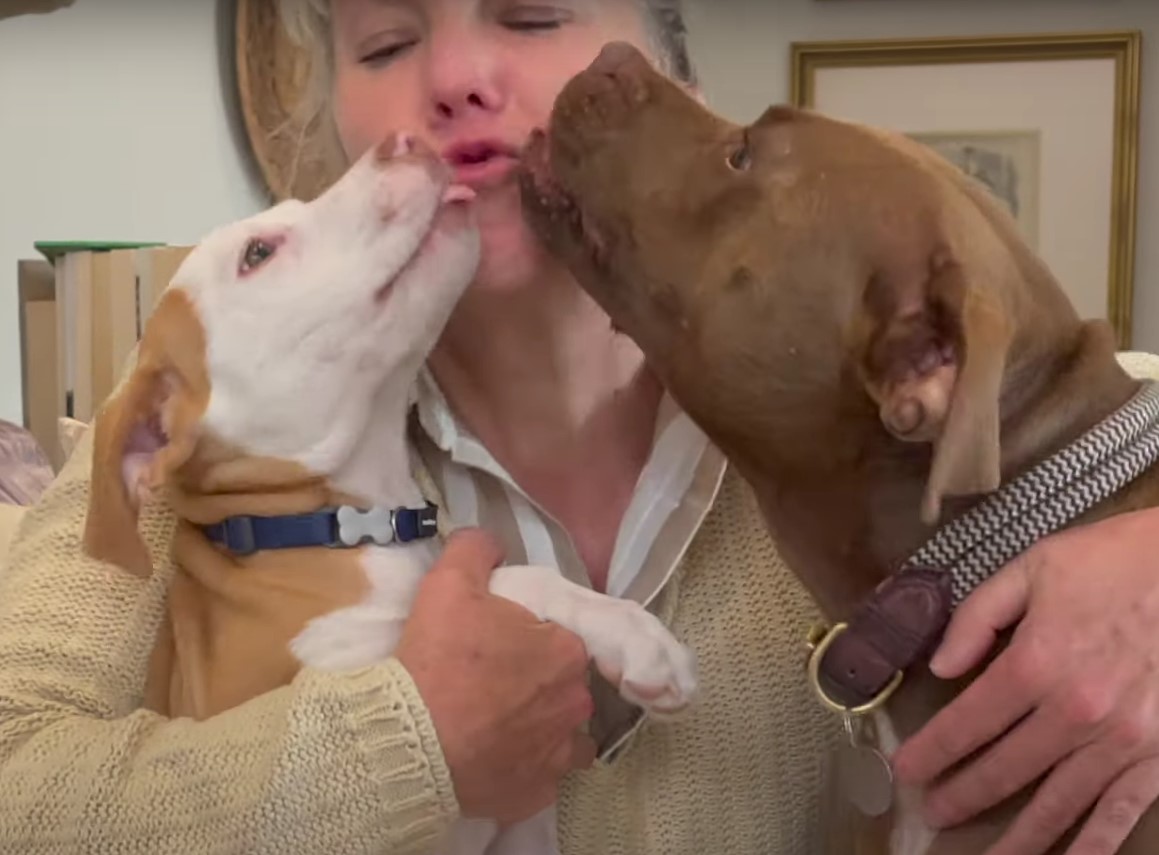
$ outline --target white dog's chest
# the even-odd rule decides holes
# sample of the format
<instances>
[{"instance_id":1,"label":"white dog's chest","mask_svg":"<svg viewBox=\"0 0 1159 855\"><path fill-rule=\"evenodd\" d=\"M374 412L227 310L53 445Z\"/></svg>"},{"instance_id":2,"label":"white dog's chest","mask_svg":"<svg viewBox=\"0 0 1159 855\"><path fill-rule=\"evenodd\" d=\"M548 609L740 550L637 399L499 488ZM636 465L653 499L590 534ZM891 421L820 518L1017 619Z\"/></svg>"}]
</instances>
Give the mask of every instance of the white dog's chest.
<instances>
[{"instance_id":1,"label":"white dog's chest","mask_svg":"<svg viewBox=\"0 0 1159 855\"><path fill-rule=\"evenodd\" d=\"M890 839L890 855L926 855L939 833L923 820L920 807L921 793L910 787L895 787L895 820ZM874 724L878 735L879 749L887 758L892 757L900 743L888 714L880 712L874 714Z\"/></svg>"},{"instance_id":2,"label":"white dog's chest","mask_svg":"<svg viewBox=\"0 0 1159 855\"><path fill-rule=\"evenodd\" d=\"M412 545L362 548L360 558L370 589L360 603L323 615L311 621L291 643L291 650L304 665L324 670L336 670L367 667L390 656L396 647L405 621L410 611L419 585L434 558L430 547L426 542Z\"/></svg>"}]
</instances>

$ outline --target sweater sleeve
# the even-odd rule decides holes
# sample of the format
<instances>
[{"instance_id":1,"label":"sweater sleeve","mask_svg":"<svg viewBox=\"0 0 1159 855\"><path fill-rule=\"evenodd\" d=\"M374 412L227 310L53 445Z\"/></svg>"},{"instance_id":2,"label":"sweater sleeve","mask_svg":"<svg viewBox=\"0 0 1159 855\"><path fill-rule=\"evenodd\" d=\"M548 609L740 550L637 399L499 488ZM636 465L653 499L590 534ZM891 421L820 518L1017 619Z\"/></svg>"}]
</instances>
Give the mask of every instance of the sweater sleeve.
<instances>
[{"instance_id":1,"label":"sweater sleeve","mask_svg":"<svg viewBox=\"0 0 1159 855\"><path fill-rule=\"evenodd\" d=\"M83 555L80 538L88 495L91 437L87 436L41 502L26 515L14 541L0 591L0 851L30 853L187 853L430 852L458 809L432 723L406 671L394 660L344 676L304 670L292 684L206 721L170 720L140 709L145 670L172 570L166 557L175 522L165 509L147 509L140 524L157 566L155 577L144 581Z\"/></svg>"},{"instance_id":2,"label":"sweater sleeve","mask_svg":"<svg viewBox=\"0 0 1159 855\"><path fill-rule=\"evenodd\" d=\"M1147 352L1137 351L1122 351L1116 355L1122 368L1137 380L1159 380L1159 356Z\"/></svg>"}]
</instances>

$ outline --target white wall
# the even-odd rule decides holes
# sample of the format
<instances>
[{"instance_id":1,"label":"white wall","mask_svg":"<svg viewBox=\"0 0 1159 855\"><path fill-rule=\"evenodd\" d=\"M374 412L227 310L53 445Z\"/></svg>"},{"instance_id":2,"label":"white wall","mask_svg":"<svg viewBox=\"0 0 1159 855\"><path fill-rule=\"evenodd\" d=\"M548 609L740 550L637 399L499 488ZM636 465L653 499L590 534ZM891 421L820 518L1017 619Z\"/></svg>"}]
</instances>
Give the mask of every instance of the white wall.
<instances>
[{"instance_id":1,"label":"white wall","mask_svg":"<svg viewBox=\"0 0 1159 855\"><path fill-rule=\"evenodd\" d=\"M263 205L258 183L250 178L248 157L230 123L232 93L224 87L220 66L231 58L218 50L219 30L229 22L214 0L77 0L72 7L46 15L28 15L0 21L0 418L18 422L22 419L16 291L16 259L37 257L32 242L51 239L193 241L217 223L250 213Z\"/></svg>"},{"instance_id":2,"label":"white wall","mask_svg":"<svg viewBox=\"0 0 1159 855\"><path fill-rule=\"evenodd\" d=\"M33 256L32 241L40 239L133 239L190 242L215 224L254 211L263 203L230 104L230 56L219 56L230 22L225 0L77 0L74 7L45 16L28 16L0 22L0 418L21 419L15 288L16 259ZM1142 28L1145 44L1134 337L1137 348L1159 351L1159 242L1150 237L1159 223L1159 172L1152 152L1159 137L1159 112L1148 109L1159 86L1159 61L1147 60L1148 46L1159 43L1159 2L1147 0L691 0L692 41L709 100L719 111L738 119L753 119L768 103L788 98L788 49L792 40Z\"/></svg>"}]
</instances>

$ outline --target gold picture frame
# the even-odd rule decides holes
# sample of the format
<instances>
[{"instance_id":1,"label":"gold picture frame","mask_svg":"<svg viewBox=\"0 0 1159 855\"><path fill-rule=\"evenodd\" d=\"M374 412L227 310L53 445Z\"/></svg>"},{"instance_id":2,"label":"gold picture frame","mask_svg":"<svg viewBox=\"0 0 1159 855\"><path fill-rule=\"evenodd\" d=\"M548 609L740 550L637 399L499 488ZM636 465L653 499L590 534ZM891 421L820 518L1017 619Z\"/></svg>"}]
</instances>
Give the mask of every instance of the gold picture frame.
<instances>
[{"instance_id":1,"label":"gold picture frame","mask_svg":"<svg viewBox=\"0 0 1159 855\"><path fill-rule=\"evenodd\" d=\"M1043 150L1026 156L1033 165L1036 197L1031 200L1036 231L1031 240L1086 317L1098 313L1113 325L1122 349L1130 348L1133 318L1142 33L1134 30L1073 33L795 42L790 47L790 83L792 104L930 139L1038 134ZM1076 92L1086 93L1094 108L1088 111L1057 97L1060 87L1066 87L1068 100ZM1035 111L1054 111L1039 118L1051 128L1033 127ZM1064 73L1081 85L1074 87L1061 78ZM1068 205L1070 193L1084 203ZM1067 121L1073 122L1074 134L1063 130ZM1044 247L1037 247L1038 229L1042 231ZM1085 234L1086 248L1074 244ZM958 116L952 104L964 105ZM1055 98L1041 97L1050 90Z\"/></svg>"}]
</instances>

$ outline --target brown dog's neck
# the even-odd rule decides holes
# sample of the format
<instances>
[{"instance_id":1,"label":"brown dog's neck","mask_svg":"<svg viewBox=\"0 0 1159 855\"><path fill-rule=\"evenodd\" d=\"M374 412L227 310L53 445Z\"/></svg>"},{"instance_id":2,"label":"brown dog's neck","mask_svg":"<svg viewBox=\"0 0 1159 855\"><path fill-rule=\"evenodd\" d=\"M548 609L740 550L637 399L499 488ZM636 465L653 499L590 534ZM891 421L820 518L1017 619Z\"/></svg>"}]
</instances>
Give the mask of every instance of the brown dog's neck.
<instances>
[{"instance_id":1,"label":"brown dog's neck","mask_svg":"<svg viewBox=\"0 0 1159 855\"><path fill-rule=\"evenodd\" d=\"M735 455L743 476L749 479L784 556L830 619L843 619L893 569L932 535L935 529L920 522L919 511L929 467L930 447L893 440L883 429L868 407L864 416L851 416L841 436L863 433L854 465L846 455L838 464L830 463L842 452L813 443L813 448L796 442L791 464L781 465ZM1002 480L1004 484L1066 445L1125 403L1139 386L1115 361L1115 342L1107 326L1095 323L1080 325L1069 343L1036 343L1033 351L1023 349L1012 352L1004 387L1002 405ZM956 497L944 502L942 524L968 510L979 497Z\"/></svg>"},{"instance_id":2,"label":"brown dog's neck","mask_svg":"<svg viewBox=\"0 0 1159 855\"><path fill-rule=\"evenodd\" d=\"M936 530L920 522L919 511L929 464L929 449L894 440L869 416L853 425L877 438L862 444L859 465L850 468L847 457L840 465L853 473L841 475L825 463L824 448L812 448L816 470L787 480L769 479L767 461L755 464L736 458L744 476L749 479L781 554L830 621L844 620L898 564L925 542ZM1002 483L1006 483L1072 441L1128 401L1139 385L1116 362L1113 337L1098 324L1081 326L1069 342L1013 354L1004 389L1002 412ZM935 679L925 667L916 666L888 707L898 738L906 739L961 690L965 681L945 682ZM943 524L974 506L977 496L948 500L943 507Z\"/></svg>"},{"instance_id":3,"label":"brown dog's neck","mask_svg":"<svg viewBox=\"0 0 1159 855\"><path fill-rule=\"evenodd\" d=\"M1099 322L1081 324L1071 348L1059 349L1056 357L1041 356L1014 362L1003 387L1002 482L1007 482L1072 442L1107 416L1127 403L1140 386L1117 362L1114 335L1109 325Z\"/></svg>"}]
</instances>

